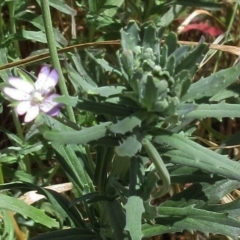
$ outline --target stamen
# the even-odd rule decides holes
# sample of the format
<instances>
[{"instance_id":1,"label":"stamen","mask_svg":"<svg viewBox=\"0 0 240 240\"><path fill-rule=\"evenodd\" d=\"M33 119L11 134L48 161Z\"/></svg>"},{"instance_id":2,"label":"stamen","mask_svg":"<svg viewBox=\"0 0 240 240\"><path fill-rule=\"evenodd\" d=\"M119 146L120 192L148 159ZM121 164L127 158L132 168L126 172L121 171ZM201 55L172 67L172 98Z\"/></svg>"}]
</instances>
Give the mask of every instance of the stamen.
<instances>
[{"instance_id":1,"label":"stamen","mask_svg":"<svg viewBox=\"0 0 240 240\"><path fill-rule=\"evenodd\" d=\"M38 103L42 103L44 99L44 96L39 92L37 91L33 93L32 98L33 102Z\"/></svg>"}]
</instances>

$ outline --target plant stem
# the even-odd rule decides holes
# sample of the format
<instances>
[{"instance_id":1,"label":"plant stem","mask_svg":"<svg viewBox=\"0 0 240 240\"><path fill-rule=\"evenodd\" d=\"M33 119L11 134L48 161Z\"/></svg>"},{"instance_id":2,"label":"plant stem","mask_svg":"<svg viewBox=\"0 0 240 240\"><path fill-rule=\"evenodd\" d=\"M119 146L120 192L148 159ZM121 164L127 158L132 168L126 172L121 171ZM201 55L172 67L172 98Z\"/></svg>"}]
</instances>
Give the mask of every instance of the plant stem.
<instances>
[{"instance_id":1,"label":"plant stem","mask_svg":"<svg viewBox=\"0 0 240 240\"><path fill-rule=\"evenodd\" d=\"M16 26L14 17L15 9L15 3L14 1L10 1L9 3L8 1L9 17L10 25L11 33L14 34L16 33ZM15 50L18 57L21 58L21 55L19 45L17 40L13 42L14 44Z\"/></svg>"},{"instance_id":2,"label":"plant stem","mask_svg":"<svg viewBox=\"0 0 240 240\"><path fill-rule=\"evenodd\" d=\"M96 22L95 17L93 21L92 19L90 24L89 31L89 42L92 42L94 40L94 36L96 31L95 23L96 25L95 20Z\"/></svg>"},{"instance_id":3,"label":"plant stem","mask_svg":"<svg viewBox=\"0 0 240 240\"><path fill-rule=\"evenodd\" d=\"M22 127L16 114L13 109L12 112L12 116L13 120L17 133L18 137L22 140L24 139L24 136L22 131Z\"/></svg>"},{"instance_id":4,"label":"plant stem","mask_svg":"<svg viewBox=\"0 0 240 240\"><path fill-rule=\"evenodd\" d=\"M53 31L51 16L49 4L49 0L41 0L41 4L43 17L46 35L50 54L51 58L54 68L56 68L59 74L59 87L62 95L69 96L67 87L65 82L57 52L54 36ZM70 106L66 106L67 113L70 120L74 122L76 122L73 110L74 109Z\"/></svg>"},{"instance_id":5,"label":"plant stem","mask_svg":"<svg viewBox=\"0 0 240 240\"><path fill-rule=\"evenodd\" d=\"M18 137L23 141L24 141L24 135L22 129L21 123L20 123L19 119L14 110L12 110L12 116L13 120L17 133ZM30 161L28 156L27 155L21 160L20 160L19 164L21 169L27 173L31 174L31 166Z\"/></svg>"},{"instance_id":6,"label":"plant stem","mask_svg":"<svg viewBox=\"0 0 240 240\"><path fill-rule=\"evenodd\" d=\"M3 17L0 15L0 39L3 39L4 34L3 33L4 22L3 21ZM0 14L2 12L2 7L0 4Z\"/></svg>"},{"instance_id":7,"label":"plant stem","mask_svg":"<svg viewBox=\"0 0 240 240\"><path fill-rule=\"evenodd\" d=\"M0 184L4 184L4 178L2 168L2 164L0 164Z\"/></svg>"}]
</instances>

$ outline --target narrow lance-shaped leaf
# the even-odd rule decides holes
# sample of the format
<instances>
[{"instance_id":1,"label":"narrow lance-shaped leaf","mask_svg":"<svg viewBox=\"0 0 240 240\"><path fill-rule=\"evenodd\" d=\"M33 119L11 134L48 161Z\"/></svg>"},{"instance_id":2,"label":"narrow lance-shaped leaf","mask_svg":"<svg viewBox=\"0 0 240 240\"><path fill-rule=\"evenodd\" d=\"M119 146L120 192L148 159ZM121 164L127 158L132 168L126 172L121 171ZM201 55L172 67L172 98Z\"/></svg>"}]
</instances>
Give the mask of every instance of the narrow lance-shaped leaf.
<instances>
[{"instance_id":1,"label":"narrow lance-shaped leaf","mask_svg":"<svg viewBox=\"0 0 240 240\"><path fill-rule=\"evenodd\" d=\"M25 217L28 217L34 220L34 221L43 225L50 228L58 227L59 225L59 223L55 221L57 220L51 218L44 213L43 211L36 208L32 206L25 203L24 201L8 196L2 194L0 197L0 208L3 209L18 213Z\"/></svg>"},{"instance_id":2,"label":"narrow lance-shaped leaf","mask_svg":"<svg viewBox=\"0 0 240 240\"><path fill-rule=\"evenodd\" d=\"M239 64L237 65L220 71L205 78L201 78L200 80L195 83L192 84L189 89L187 93L183 96L181 100L183 101L194 100L199 99L205 97L211 97L218 93L223 89L224 89L231 84L237 80L240 73L239 68L240 70L240 66Z\"/></svg>"},{"instance_id":3,"label":"narrow lance-shaped leaf","mask_svg":"<svg viewBox=\"0 0 240 240\"><path fill-rule=\"evenodd\" d=\"M159 144L166 144L178 150L188 156L190 161L183 163L189 166L193 166L209 172L214 173L220 174L229 178L232 179L240 180L240 176L239 174L240 168L240 164L236 162L230 160L224 156L220 155L215 152L203 147L200 145L190 140L186 137L162 129L157 132L158 136L154 137L153 141Z\"/></svg>"},{"instance_id":4,"label":"narrow lance-shaped leaf","mask_svg":"<svg viewBox=\"0 0 240 240\"><path fill-rule=\"evenodd\" d=\"M115 134L122 134L122 135L128 132L132 132L135 127L140 127L144 119L145 119L148 117L148 113L143 111L141 111L133 114L128 117L124 118L123 120L119 120L117 123L113 124L108 127L108 130Z\"/></svg>"},{"instance_id":5,"label":"narrow lance-shaped leaf","mask_svg":"<svg viewBox=\"0 0 240 240\"><path fill-rule=\"evenodd\" d=\"M220 120L227 117L230 118L239 118L240 116L240 105L238 104L230 104L223 102L222 102L218 104L200 104L193 110L187 113L186 113L185 117L190 118L198 119L211 118L215 118ZM182 105L182 110L184 106L185 105Z\"/></svg>"},{"instance_id":6,"label":"narrow lance-shaped leaf","mask_svg":"<svg viewBox=\"0 0 240 240\"><path fill-rule=\"evenodd\" d=\"M160 216L155 218L155 225L144 224L143 229L144 237L152 236L165 233L174 232L182 232L183 230L194 231L200 231L209 236L209 233L226 235L229 236L235 240L237 240L240 233L240 221L237 220L230 217L226 214L220 213L216 213L200 209L197 209L193 206L189 206L184 208L182 207L174 208L176 207L159 207L158 211Z\"/></svg>"},{"instance_id":7,"label":"narrow lance-shaped leaf","mask_svg":"<svg viewBox=\"0 0 240 240\"><path fill-rule=\"evenodd\" d=\"M49 131L46 130L43 134L46 139L51 140L57 143L62 144L85 144L98 139L106 136L107 134L107 128L110 124L110 122L106 122L92 127L86 128L80 131L71 131L61 132L53 131L49 130Z\"/></svg>"}]
</instances>

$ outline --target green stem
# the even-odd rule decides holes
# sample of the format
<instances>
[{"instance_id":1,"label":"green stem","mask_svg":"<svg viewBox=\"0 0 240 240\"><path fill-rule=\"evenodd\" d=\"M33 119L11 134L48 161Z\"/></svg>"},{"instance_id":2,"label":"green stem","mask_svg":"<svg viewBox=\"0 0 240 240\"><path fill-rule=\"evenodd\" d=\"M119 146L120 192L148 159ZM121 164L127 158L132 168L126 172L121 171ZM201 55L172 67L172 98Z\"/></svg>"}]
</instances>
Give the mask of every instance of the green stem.
<instances>
[{"instance_id":1,"label":"green stem","mask_svg":"<svg viewBox=\"0 0 240 240\"><path fill-rule=\"evenodd\" d=\"M234 8L233 13L231 16L230 23L229 21L227 31L225 37L225 41L226 41L230 33L231 28L232 29L234 22L234 21L236 18L237 13L239 4L237 0L235 3L235 4Z\"/></svg>"},{"instance_id":2,"label":"green stem","mask_svg":"<svg viewBox=\"0 0 240 240\"><path fill-rule=\"evenodd\" d=\"M22 131L22 127L18 117L15 112L16 111L12 110L12 114L13 120L17 133L18 137L22 140L24 140L24 136Z\"/></svg>"},{"instance_id":3,"label":"green stem","mask_svg":"<svg viewBox=\"0 0 240 240\"><path fill-rule=\"evenodd\" d=\"M235 4L233 12L233 14L231 14L231 18L229 24L228 22L227 27L228 25L226 33L224 37L224 40L222 44L224 44L229 41L229 38L230 30L233 29L234 19L235 21L238 9L238 5L239 5L238 1L236 1ZM215 64L213 72L214 74L217 71L221 56L222 56L223 52L221 51L219 51L217 61ZM234 38L233 40L235 40Z\"/></svg>"},{"instance_id":4,"label":"green stem","mask_svg":"<svg viewBox=\"0 0 240 240\"><path fill-rule=\"evenodd\" d=\"M14 34L16 33L16 26L14 17L15 9L15 1L11 1L9 2L8 3L9 15L10 27L11 33ZM14 45L16 53L19 58L21 58L21 55L19 45L17 39L15 42L14 40Z\"/></svg>"},{"instance_id":5,"label":"green stem","mask_svg":"<svg viewBox=\"0 0 240 240\"><path fill-rule=\"evenodd\" d=\"M46 185L50 185L51 182L53 177L54 177L57 172L61 166L58 162L55 167L54 165L54 167L50 172L48 176L47 181L45 183Z\"/></svg>"},{"instance_id":6,"label":"green stem","mask_svg":"<svg viewBox=\"0 0 240 240\"><path fill-rule=\"evenodd\" d=\"M4 39L3 36L4 36L3 32L4 24L2 15L0 15L0 39ZM2 13L2 7L0 4L0 13Z\"/></svg>"},{"instance_id":7,"label":"green stem","mask_svg":"<svg viewBox=\"0 0 240 240\"><path fill-rule=\"evenodd\" d=\"M95 24L95 20L92 20L90 25L89 32L89 42L92 42L94 39L95 34L96 30Z\"/></svg>"},{"instance_id":8,"label":"green stem","mask_svg":"<svg viewBox=\"0 0 240 240\"><path fill-rule=\"evenodd\" d=\"M57 51L54 37L52 23L50 9L48 0L41 0L41 4L43 17L46 35L50 54L51 58L54 68L58 70L59 76L59 87L62 95L67 96L69 96L67 87L64 78ZM76 122L74 114L73 109L72 107L67 105L66 108L68 116L71 121Z\"/></svg>"},{"instance_id":9,"label":"green stem","mask_svg":"<svg viewBox=\"0 0 240 240\"><path fill-rule=\"evenodd\" d=\"M4 178L2 168L2 164L0 164L0 184L4 184Z\"/></svg>"},{"instance_id":10,"label":"green stem","mask_svg":"<svg viewBox=\"0 0 240 240\"><path fill-rule=\"evenodd\" d=\"M13 120L17 133L18 137L24 142L24 135L22 129L21 123L20 123L19 119L14 110L12 110L12 116ZM27 173L31 174L31 166L29 157L26 154L22 160L20 160L19 165L21 169Z\"/></svg>"}]
</instances>

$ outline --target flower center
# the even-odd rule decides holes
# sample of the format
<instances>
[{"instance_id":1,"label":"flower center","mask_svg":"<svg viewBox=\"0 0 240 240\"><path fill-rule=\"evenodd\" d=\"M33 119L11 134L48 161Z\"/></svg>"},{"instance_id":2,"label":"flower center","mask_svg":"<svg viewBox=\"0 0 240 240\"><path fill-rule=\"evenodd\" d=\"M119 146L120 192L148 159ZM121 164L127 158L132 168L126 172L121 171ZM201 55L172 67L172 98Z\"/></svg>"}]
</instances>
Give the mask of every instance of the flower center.
<instances>
[{"instance_id":1,"label":"flower center","mask_svg":"<svg viewBox=\"0 0 240 240\"><path fill-rule=\"evenodd\" d=\"M43 102L44 98L44 96L39 92L37 91L33 93L32 96L32 100L33 102L38 104Z\"/></svg>"}]
</instances>

